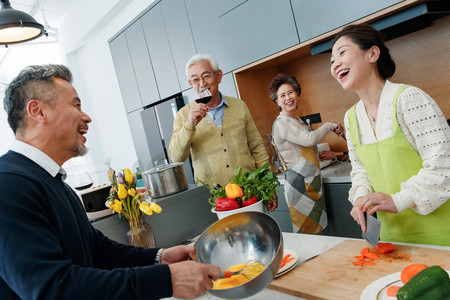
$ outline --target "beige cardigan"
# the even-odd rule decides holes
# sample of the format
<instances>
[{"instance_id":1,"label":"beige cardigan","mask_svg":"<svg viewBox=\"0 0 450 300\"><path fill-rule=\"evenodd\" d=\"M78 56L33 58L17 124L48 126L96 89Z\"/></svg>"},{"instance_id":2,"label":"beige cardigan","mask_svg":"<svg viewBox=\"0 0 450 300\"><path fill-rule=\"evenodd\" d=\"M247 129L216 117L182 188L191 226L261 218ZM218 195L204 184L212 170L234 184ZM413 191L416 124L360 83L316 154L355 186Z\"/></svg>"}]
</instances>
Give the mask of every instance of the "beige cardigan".
<instances>
[{"instance_id":1,"label":"beige cardigan","mask_svg":"<svg viewBox=\"0 0 450 300\"><path fill-rule=\"evenodd\" d=\"M214 182L223 186L235 176L236 166L241 166L243 172L257 168L268 162L268 157L261 137L254 123L251 115L244 101L236 98L225 96L229 106L224 105L224 114L222 130L217 127L208 115L195 126L188 121L190 109L196 102L191 102L179 111L174 122L174 131L169 146L169 155L174 162L183 162L192 154L195 181L207 181L206 175Z\"/></svg>"}]
</instances>

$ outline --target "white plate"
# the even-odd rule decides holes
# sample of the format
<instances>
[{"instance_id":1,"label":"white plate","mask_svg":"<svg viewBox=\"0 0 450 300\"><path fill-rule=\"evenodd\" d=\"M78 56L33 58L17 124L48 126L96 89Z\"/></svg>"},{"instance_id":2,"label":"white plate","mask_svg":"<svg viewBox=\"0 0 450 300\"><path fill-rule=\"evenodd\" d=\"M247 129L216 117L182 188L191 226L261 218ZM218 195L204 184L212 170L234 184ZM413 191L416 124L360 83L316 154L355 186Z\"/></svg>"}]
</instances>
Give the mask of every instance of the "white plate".
<instances>
[{"instance_id":1,"label":"white plate","mask_svg":"<svg viewBox=\"0 0 450 300\"><path fill-rule=\"evenodd\" d=\"M286 249L284 249L283 256L284 257L290 254L294 259L281 268L279 270L276 277L279 276L280 276L286 273L295 267L299 259L299 258L296 252L292 250Z\"/></svg>"},{"instance_id":2,"label":"white plate","mask_svg":"<svg viewBox=\"0 0 450 300\"><path fill-rule=\"evenodd\" d=\"M361 300L395 300L395 297L390 297L386 295L387 289L391 285L403 287L403 283L401 282L400 277L401 271L396 273L390 274L380 278L374 281L365 288L362 293L360 297ZM450 271L446 271L449 273L450 275Z\"/></svg>"}]
</instances>

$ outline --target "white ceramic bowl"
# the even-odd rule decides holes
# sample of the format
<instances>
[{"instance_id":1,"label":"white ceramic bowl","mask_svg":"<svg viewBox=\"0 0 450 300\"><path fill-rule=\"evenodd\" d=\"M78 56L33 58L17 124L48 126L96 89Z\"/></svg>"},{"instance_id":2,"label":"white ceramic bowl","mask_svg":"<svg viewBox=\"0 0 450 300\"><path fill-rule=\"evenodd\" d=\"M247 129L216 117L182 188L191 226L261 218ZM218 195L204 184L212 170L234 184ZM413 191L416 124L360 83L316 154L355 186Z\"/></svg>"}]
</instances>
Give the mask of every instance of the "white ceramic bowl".
<instances>
[{"instance_id":1,"label":"white ceramic bowl","mask_svg":"<svg viewBox=\"0 0 450 300\"><path fill-rule=\"evenodd\" d=\"M219 220L228 216L231 215L242 212L248 212L253 211L265 213L264 205L262 200L261 200L256 203L248 206L239 208L237 209L225 211L221 211L217 212L214 207L211 210L212 212L217 214Z\"/></svg>"}]
</instances>

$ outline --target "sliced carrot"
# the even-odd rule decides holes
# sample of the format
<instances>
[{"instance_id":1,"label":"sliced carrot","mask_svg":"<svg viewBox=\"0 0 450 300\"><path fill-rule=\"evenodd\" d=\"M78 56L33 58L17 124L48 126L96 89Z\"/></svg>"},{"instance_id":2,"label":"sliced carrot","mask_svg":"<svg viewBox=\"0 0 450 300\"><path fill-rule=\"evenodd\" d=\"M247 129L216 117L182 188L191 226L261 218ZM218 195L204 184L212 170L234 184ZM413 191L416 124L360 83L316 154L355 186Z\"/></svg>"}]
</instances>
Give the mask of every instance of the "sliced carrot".
<instances>
[{"instance_id":1,"label":"sliced carrot","mask_svg":"<svg viewBox=\"0 0 450 300\"><path fill-rule=\"evenodd\" d=\"M368 247L365 248L360 251L361 256L355 256L353 257L357 260L355 262L351 262L355 265L358 266L365 266L363 265L371 266L375 266L377 265L373 260L381 259L377 253L373 252L372 253Z\"/></svg>"},{"instance_id":2,"label":"sliced carrot","mask_svg":"<svg viewBox=\"0 0 450 300\"><path fill-rule=\"evenodd\" d=\"M402 287L398 286L389 286L386 292L386 295L390 297L396 297L397 293L397 291Z\"/></svg>"},{"instance_id":3,"label":"sliced carrot","mask_svg":"<svg viewBox=\"0 0 450 300\"><path fill-rule=\"evenodd\" d=\"M292 256L289 254L285 255L282 259L282 261L284 261L288 259L288 258Z\"/></svg>"},{"instance_id":4,"label":"sliced carrot","mask_svg":"<svg viewBox=\"0 0 450 300\"><path fill-rule=\"evenodd\" d=\"M375 260L380 259L379 255L377 253L373 252L366 252L364 253L360 253L364 256L370 259Z\"/></svg>"},{"instance_id":5,"label":"sliced carrot","mask_svg":"<svg viewBox=\"0 0 450 300\"><path fill-rule=\"evenodd\" d=\"M368 252L370 252L369 248L367 247L363 249L362 249L360 253L362 254Z\"/></svg>"},{"instance_id":6,"label":"sliced carrot","mask_svg":"<svg viewBox=\"0 0 450 300\"><path fill-rule=\"evenodd\" d=\"M282 258L282 262L280 266L280 270L283 267L289 262L295 259L293 256L292 258L290 254L288 254L286 255Z\"/></svg>"},{"instance_id":7,"label":"sliced carrot","mask_svg":"<svg viewBox=\"0 0 450 300\"><path fill-rule=\"evenodd\" d=\"M387 253L391 252L395 249L395 245L391 243L378 243L378 246L373 248L375 249L375 250L381 253Z\"/></svg>"},{"instance_id":8,"label":"sliced carrot","mask_svg":"<svg viewBox=\"0 0 450 300\"><path fill-rule=\"evenodd\" d=\"M407 266L401 271L401 280L403 284L405 284L413 277L417 274L424 269L429 267L423 264L412 264Z\"/></svg>"},{"instance_id":9,"label":"sliced carrot","mask_svg":"<svg viewBox=\"0 0 450 300\"><path fill-rule=\"evenodd\" d=\"M286 261L286 263L288 263L294 260L296 258L292 257L290 259L289 257Z\"/></svg>"}]
</instances>

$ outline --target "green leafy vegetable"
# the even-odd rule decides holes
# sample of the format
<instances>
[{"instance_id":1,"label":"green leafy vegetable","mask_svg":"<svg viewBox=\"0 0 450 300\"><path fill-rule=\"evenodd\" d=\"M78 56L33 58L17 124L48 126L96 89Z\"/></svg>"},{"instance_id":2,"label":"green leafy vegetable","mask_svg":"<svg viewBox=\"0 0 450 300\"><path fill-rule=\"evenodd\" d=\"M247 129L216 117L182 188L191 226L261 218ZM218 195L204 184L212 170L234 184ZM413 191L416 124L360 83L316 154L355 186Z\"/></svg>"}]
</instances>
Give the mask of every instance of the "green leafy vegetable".
<instances>
[{"instance_id":1,"label":"green leafy vegetable","mask_svg":"<svg viewBox=\"0 0 450 300\"><path fill-rule=\"evenodd\" d=\"M235 178L230 183L238 184L242 189L244 194L242 198L243 201L250 199L254 196L259 200L262 200L267 209L269 201L279 201L276 195L277 191L277 188L280 184L279 180L270 168L269 163L266 164L252 171L248 171L244 174L242 174L242 168L239 166L236 167ZM206 186L210 190L211 196L209 203L215 208L215 202L217 198L226 198L225 188L213 182L207 177L211 184L211 186L199 180L199 182Z\"/></svg>"}]
</instances>

